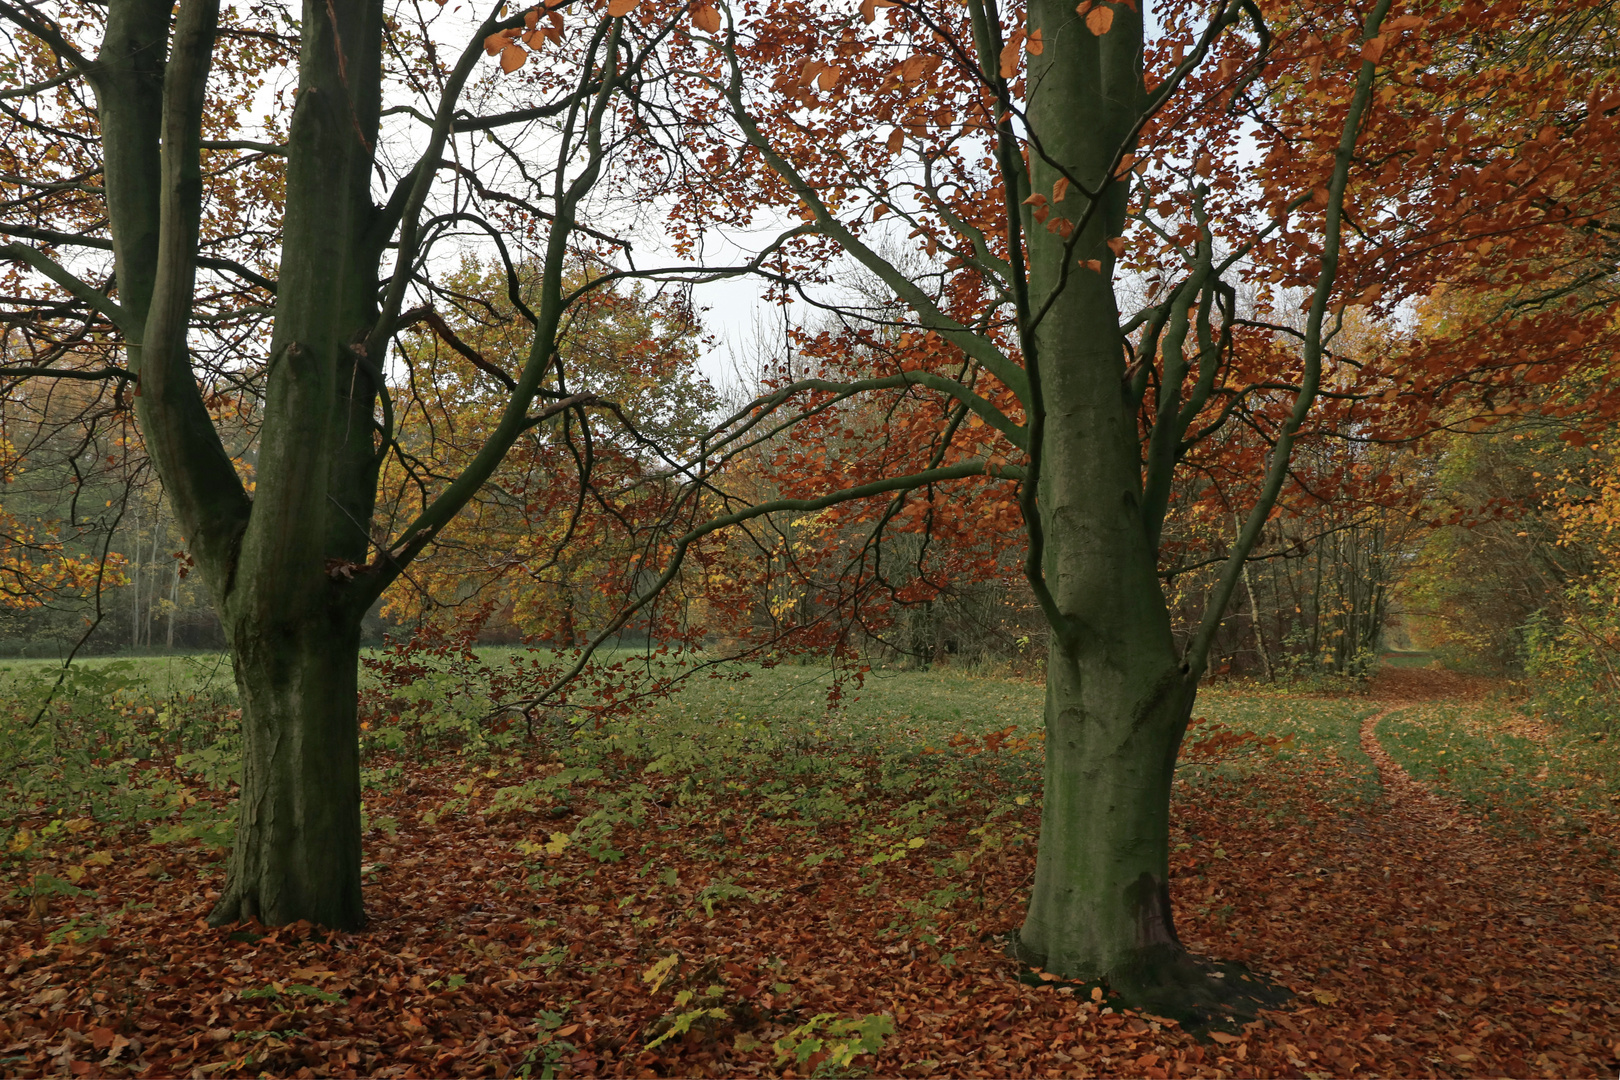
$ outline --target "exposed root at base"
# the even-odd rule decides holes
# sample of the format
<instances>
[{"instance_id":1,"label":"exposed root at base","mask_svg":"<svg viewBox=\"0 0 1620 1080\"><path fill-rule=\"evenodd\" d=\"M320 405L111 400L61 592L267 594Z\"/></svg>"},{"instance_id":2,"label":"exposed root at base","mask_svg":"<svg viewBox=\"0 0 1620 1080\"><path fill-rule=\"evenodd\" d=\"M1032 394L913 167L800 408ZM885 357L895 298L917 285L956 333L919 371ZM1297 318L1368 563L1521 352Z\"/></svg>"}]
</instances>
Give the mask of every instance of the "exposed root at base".
<instances>
[{"instance_id":1,"label":"exposed root at base","mask_svg":"<svg viewBox=\"0 0 1620 1080\"><path fill-rule=\"evenodd\" d=\"M1114 1007L1128 1008L1175 1020L1185 1030L1200 1037L1211 1031L1238 1031L1242 1025L1256 1019L1260 1010L1280 1008L1294 997L1291 990L1238 962L1213 960L1195 956L1176 946L1154 947L1132 968L1089 980L1068 978L1043 969L1045 958L1031 955L1021 947L1016 929L1008 934L1007 955L1020 963L1020 980L1031 986L1067 986L1087 997L1100 997Z\"/></svg>"}]
</instances>

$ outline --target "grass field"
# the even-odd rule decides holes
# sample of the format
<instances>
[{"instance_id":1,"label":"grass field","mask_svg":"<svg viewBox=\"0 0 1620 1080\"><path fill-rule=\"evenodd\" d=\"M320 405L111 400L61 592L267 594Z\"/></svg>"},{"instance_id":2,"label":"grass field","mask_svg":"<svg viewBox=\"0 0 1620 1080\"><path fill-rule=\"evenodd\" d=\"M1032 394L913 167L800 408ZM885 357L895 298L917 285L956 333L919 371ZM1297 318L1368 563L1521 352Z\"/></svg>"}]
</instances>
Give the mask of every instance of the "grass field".
<instances>
[{"instance_id":1,"label":"grass field","mask_svg":"<svg viewBox=\"0 0 1620 1080\"><path fill-rule=\"evenodd\" d=\"M365 882L373 926L360 934L208 930L200 921L221 889L239 741L230 673L216 656L85 663L39 711L57 671L42 662L0 663L0 930L14 1012L0 1021L6 1073L270 1075L1364 1075L1604 1075L1615 985L1603 889L1614 879L1607 746L1550 733L1497 702L1402 704L1377 725L1386 750L1419 780L1456 799L1503 848L1492 864L1391 807L1361 736L1364 720L1391 707L1374 696L1302 696L1264 687L1220 685L1200 694L1173 793L1171 878L1179 933L1195 952L1245 961L1301 995L1288 1009L1216 1042L1049 985L1026 986L1000 949L1026 902L1041 814L1041 686L959 669L870 672L858 685L811 666L718 667L602 726L492 721L485 676L454 665L408 687L367 680L364 714ZM1514 1026L1501 1028L1491 986L1513 986ZM511 650L487 650L481 660L508 670Z\"/></svg>"}]
</instances>

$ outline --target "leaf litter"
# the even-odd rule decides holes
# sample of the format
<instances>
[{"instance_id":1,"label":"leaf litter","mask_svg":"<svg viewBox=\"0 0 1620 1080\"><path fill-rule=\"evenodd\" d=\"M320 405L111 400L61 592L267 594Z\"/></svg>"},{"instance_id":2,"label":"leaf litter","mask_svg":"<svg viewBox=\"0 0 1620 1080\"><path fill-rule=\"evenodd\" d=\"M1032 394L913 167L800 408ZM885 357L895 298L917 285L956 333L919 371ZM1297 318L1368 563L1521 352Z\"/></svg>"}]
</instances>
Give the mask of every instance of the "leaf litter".
<instances>
[{"instance_id":1,"label":"leaf litter","mask_svg":"<svg viewBox=\"0 0 1620 1080\"><path fill-rule=\"evenodd\" d=\"M1067 985L1029 985L1002 949L1024 906L1040 812L1027 780L1039 750L1007 731L934 751L939 764L972 756L973 791L923 807L878 782L843 792L855 812L812 822L799 810L766 814L758 785L723 786L691 813L692 776L663 775L627 758L559 785L560 763L399 763L398 784L367 794L367 812L395 829L367 834L368 929L337 934L306 926L211 929L202 921L224 882L220 852L193 841L139 849L92 839L57 854L83 873L61 894L30 895L14 870L0 920L4 957L0 1066L12 1076L655 1076L660 1075L1613 1076L1620 1047L1614 819L1594 816L1586 833L1499 837L1472 825L1468 809L1414 782L1380 747L1373 708L1344 711L1367 753L1254 740L1262 752L1229 769L1205 769L1177 784L1172 869L1179 933L1195 954L1246 964L1293 989L1295 1000L1234 1031L1193 1032ZM1273 696L1260 704L1283 729L1311 703ZM604 824L599 808L632 791L636 803ZM1376 767L1380 793L1368 800L1364 774ZM1244 740L1224 736L1208 744L1227 752ZM981 767L1020 754L1019 768Z\"/></svg>"}]
</instances>

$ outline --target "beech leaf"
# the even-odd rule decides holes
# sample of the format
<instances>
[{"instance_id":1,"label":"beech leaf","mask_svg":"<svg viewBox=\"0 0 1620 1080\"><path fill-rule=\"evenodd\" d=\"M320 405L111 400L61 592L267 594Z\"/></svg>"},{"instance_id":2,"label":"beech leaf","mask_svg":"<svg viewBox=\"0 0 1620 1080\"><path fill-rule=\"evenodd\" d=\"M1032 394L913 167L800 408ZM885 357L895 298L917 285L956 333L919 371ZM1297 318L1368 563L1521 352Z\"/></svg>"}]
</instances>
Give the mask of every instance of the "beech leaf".
<instances>
[{"instance_id":1,"label":"beech leaf","mask_svg":"<svg viewBox=\"0 0 1620 1080\"><path fill-rule=\"evenodd\" d=\"M1055 204L1064 200L1067 191L1070 185L1070 181L1068 177L1059 177L1054 183L1052 191L1051 201Z\"/></svg>"},{"instance_id":2,"label":"beech leaf","mask_svg":"<svg viewBox=\"0 0 1620 1080\"><path fill-rule=\"evenodd\" d=\"M1027 50L1030 55L1040 55L1044 50L1044 45L1042 39L1042 31L1037 28L1029 33L1026 44Z\"/></svg>"},{"instance_id":3,"label":"beech leaf","mask_svg":"<svg viewBox=\"0 0 1620 1080\"><path fill-rule=\"evenodd\" d=\"M492 57L500 53L509 45L509 40L504 33L495 33L485 38L483 43L486 53Z\"/></svg>"},{"instance_id":4,"label":"beech leaf","mask_svg":"<svg viewBox=\"0 0 1620 1080\"><path fill-rule=\"evenodd\" d=\"M1004 79L1010 79L1016 75L1019 65L1020 49L1023 43L1024 33L1016 30L1001 51L999 58L999 74Z\"/></svg>"},{"instance_id":5,"label":"beech leaf","mask_svg":"<svg viewBox=\"0 0 1620 1080\"><path fill-rule=\"evenodd\" d=\"M503 49L500 55L500 65L503 72L510 73L523 66L528 58L528 51L520 45L514 43Z\"/></svg>"},{"instance_id":6,"label":"beech leaf","mask_svg":"<svg viewBox=\"0 0 1620 1080\"><path fill-rule=\"evenodd\" d=\"M698 29L711 34L718 33L721 27L722 21L719 13L713 6L705 5L693 11L692 19L694 24Z\"/></svg>"},{"instance_id":7,"label":"beech leaf","mask_svg":"<svg viewBox=\"0 0 1620 1080\"><path fill-rule=\"evenodd\" d=\"M1092 8L1085 14L1085 22L1088 30L1095 36L1101 36L1109 32L1113 24L1114 16L1110 7L1099 5Z\"/></svg>"},{"instance_id":8,"label":"beech leaf","mask_svg":"<svg viewBox=\"0 0 1620 1080\"><path fill-rule=\"evenodd\" d=\"M607 10L608 14L613 17L620 17L630 14L638 5L640 0L610 0Z\"/></svg>"},{"instance_id":9,"label":"beech leaf","mask_svg":"<svg viewBox=\"0 0 1620 1080\"><path fill-rule=\"evenodd\" d=\"M1114 237L1109 239L1105 242L1116 258L1123 257L1126 247L1126 243L1123 237Z\"/></svg>"},{"instance_id":10,"label":"beech leaf","mask_svg":"<svg viewBox=\"0 0 1620 1080\"><path fill-rule=\"evenodd\" d=\"M827 65L822 68L816 80L816 85L823 91L830 91L838 82L843 74L842 69L832 65Z\"/></svg>"}]
</instances>

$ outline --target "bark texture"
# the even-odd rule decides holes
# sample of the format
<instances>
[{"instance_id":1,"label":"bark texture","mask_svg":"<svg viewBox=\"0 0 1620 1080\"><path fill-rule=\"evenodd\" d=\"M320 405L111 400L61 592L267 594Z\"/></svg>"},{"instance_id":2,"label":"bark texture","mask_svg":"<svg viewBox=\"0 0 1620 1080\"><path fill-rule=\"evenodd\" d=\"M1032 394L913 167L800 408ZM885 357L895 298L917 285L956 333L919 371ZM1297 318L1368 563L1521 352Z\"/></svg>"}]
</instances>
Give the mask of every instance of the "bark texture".
<instances>
[{"instance_id":1,"label":"bark texture","mask_svg":"<svg viewBox=\"0 0 1620 1080\"><path fill-rule=\"evenodd\" d=\"M1127 150L1142 105L1140 17L1116 5L1111 31L1096 36L1063 4L1043 2L1031 5L1031 26L1042 28L1049 44L1031 63L1030 127L1046 156L1031 154L1032 189L1047 192L1061 175L1072 181L1067 197L1052 210L1081 225L1078 242L1067 253L1061 232L1029 227L1031 308L1044 313L1032 336L1044 417L1039 484L1040 523L1046 540L1040 566L1056 615L1047 668L1045 798L1035 882L1015 952L1026 962L1063 977L1107 983L1143 1001L1164 997L1160 990L1189 981L1189 963L1174 930L1169 893L1168 812L1174 764L1196 689L1196 673L1182 669L1157 573L1156 551L1143 510L1142 464L1134 406L1127 397L1124 351L1111 279L1113 255L1106 242L1122 231L1127 184L1107 182L1114 165ZM1094 208L1086 192L1101 193Z\"/></svg>"}]
</instances>

